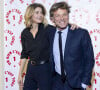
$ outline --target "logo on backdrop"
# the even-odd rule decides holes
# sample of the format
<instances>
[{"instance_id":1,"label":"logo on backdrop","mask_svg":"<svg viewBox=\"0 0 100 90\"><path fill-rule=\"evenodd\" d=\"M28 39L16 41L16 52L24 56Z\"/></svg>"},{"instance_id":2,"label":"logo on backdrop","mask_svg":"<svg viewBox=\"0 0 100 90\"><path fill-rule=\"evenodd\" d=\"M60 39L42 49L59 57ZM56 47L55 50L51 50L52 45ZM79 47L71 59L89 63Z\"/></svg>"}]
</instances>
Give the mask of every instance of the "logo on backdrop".
<instances>
[{"instance_id":1,"label":"logo on backdrop","mask_svg":"<svg viewBox=\"0 0 100 90\"><path fill-rule=\"evenodd\" d=\"M96 62L96 64L99 68L100 66L100 52L98 53L97 53L95 58Z\"/></svg>"},{"instance_id":2,"label":"logo on backdrop","mask_svg":"<svg viewBox=\"0 0 100 90\"><path fill-rule=\"evenodd\" d=\"M10 45L12 46L14 44L15 40L15 36L11 30L5 30L5 35L4 33L5 37L5 42L6 48L9 44Z\"/></svg>"},{"instance_id":3,"label":"logo on backdrop","mask_svg":"<svg viewBox=\"0 0 100 90\"><path fill-rule=\"evenodd\" d=\"M13 87L15 84L15 77L13 73L9 71L5 71L5 79L6 83L5 84L6 88L11 87Z\"/></svg>"},{"instance_id":4,"label":"logo on backdrop","mask_svg":"<svg viewBox=\"0 0 100 90\"><path fill-rule=\"evenodd\" d=\"M78 23L81 25L84 24L88 24L90 19L89 13L88 10L82 8L78 8L74 10L73 9L71 17L73 22ZM80 21L81 19L81 23Z\"/></svg>"},{"instance_id":5,"label":"logo on backdrop","mask_svg":"<svg viewBox=\"0 0 100 90\"><path fill-rule=\"evenodd\" d=\"M8 25L10 24L14 26L17 24L21 24L23 19L23 15L22 17L21 12L19 9L13 9L9 10L6 14L6 21Z\"/></svg>"},{"instance_id":6,"label":"logo on backdrop","mask_svg":"<svg viewBox=\"0 0 100 90\"><path fill-rule=\"evenodd\" d=\"M94 49L95 48L99 46L98 41L100 44L100 38L99 40L100 34L100 30L98 29L92 29L94 30L90 30L90 32L88 33L90 33L93 45Z\"/></svg>"},{"instance_id":7,"label":"logo on backdrop","mask_svg":"<svg viewBox=\"0 0 100 90\"><path fill-rule=\"evenodd\" d=\"M18 61L21 54L20 52L16 50L13 50L9 52L6 57L6 62L9 66L13 66L14 68L19 65L19 62Z\"/></svg>"},{"instance_id":8,"label":"logo on backdrop","mask_svg":"<svg viewBox=\"0 0 100 90\"><path fill-rule=\"evenodd\" d=\"M100 23L100 11L99 9L96 15L96 20L99 25Z\"/></svg>"}]
</instances>

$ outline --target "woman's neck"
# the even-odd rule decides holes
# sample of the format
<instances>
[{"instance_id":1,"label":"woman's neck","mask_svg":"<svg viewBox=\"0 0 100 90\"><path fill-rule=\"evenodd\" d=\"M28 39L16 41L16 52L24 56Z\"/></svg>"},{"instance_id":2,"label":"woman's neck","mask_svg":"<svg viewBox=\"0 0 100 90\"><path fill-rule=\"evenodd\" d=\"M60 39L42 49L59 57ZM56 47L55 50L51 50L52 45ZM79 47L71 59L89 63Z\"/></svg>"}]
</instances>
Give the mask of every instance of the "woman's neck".
<instances>
[{"instance_id":1,"label":"woman's neck","mask_svg":"<svg viewBox=\"0 0 100 90\"><path fill-rule=\"evenodd\" d=\"M32 24L32 29L30 30L34 31L32 30L37 31L38 29L38 24L34 24L36 23Z\"/></svg>"}]
</instances>

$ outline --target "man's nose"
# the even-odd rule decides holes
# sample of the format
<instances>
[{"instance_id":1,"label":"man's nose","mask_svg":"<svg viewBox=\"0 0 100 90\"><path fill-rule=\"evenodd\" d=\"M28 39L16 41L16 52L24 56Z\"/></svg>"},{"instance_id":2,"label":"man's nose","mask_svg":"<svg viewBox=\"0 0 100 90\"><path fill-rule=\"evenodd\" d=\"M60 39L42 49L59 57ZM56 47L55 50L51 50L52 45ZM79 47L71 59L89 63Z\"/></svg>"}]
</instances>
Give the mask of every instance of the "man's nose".
<instances>
[{"instance_id":1,"label":"man's nose","mask_svg":"<svg viewBox=\"0 0 100 90\"><path fill-rule=\"evenodd\" d=\"M64 20L64 17L62 16L60 16L60 20Z\"/></svg>"}]
</instances>

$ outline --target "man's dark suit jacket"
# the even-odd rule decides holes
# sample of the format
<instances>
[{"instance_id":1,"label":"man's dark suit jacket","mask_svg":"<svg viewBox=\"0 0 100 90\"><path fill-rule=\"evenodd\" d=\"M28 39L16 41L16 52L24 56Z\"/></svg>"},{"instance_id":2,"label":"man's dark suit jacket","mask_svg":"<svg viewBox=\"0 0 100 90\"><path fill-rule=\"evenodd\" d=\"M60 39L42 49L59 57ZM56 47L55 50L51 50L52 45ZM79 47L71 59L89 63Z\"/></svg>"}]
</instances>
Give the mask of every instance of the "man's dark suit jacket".
<instances>
[{"instance_id":1,"label":"man's dark suit jacket","mask_svg":"<svg viewBox=\"0 0 100 90\"><path fill-rule=\"evenodd\" d=\"M67 26L69 26L66 42L64 56L64 67L67 75L67 79L69 83L72 87L79 88L81 87L81 83L83 83L87 85L89 85L91 81L92 74L92 70L94 65L94 57L93 48L92 46L90 37L88 31L84 29L80 28L76 29L77 30L72 30L70 29L70 25ZM53 74L55 72L55 68L53 53L53 42L56 30L56 28L52 26L49 25L47 29L49 33L50 47L50 59L52 67Z\"/></svg>"}]
</instances>

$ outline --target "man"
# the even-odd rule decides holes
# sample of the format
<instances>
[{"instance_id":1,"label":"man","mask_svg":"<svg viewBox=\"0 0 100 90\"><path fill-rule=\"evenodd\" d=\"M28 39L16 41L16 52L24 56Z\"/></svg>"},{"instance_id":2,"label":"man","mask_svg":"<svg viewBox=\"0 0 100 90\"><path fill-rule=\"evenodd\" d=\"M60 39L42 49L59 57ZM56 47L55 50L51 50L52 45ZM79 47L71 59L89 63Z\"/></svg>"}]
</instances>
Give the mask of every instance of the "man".
<instances>
[{"instance_id":1,"label":"man","mask_svg":"<svg viewBox=\"0 0 100 90\"><path fill-rule=\"evenodd\" d=\"M52 22L56 25L56 28L52 27L48 27L49 31L50 38L51 56L52 68L54 75L54 77L53 90L85 90L88 84L89 85L90 83L92 74L92 70L94 65L94 57L93 50L90 37L88 31L84 29L80 28L79 28L75 30L71 30L69 22L69 18L70 8L66 2L60 2L53 4L50 10L50 18Z\"/></svg>"}]
</instances>

